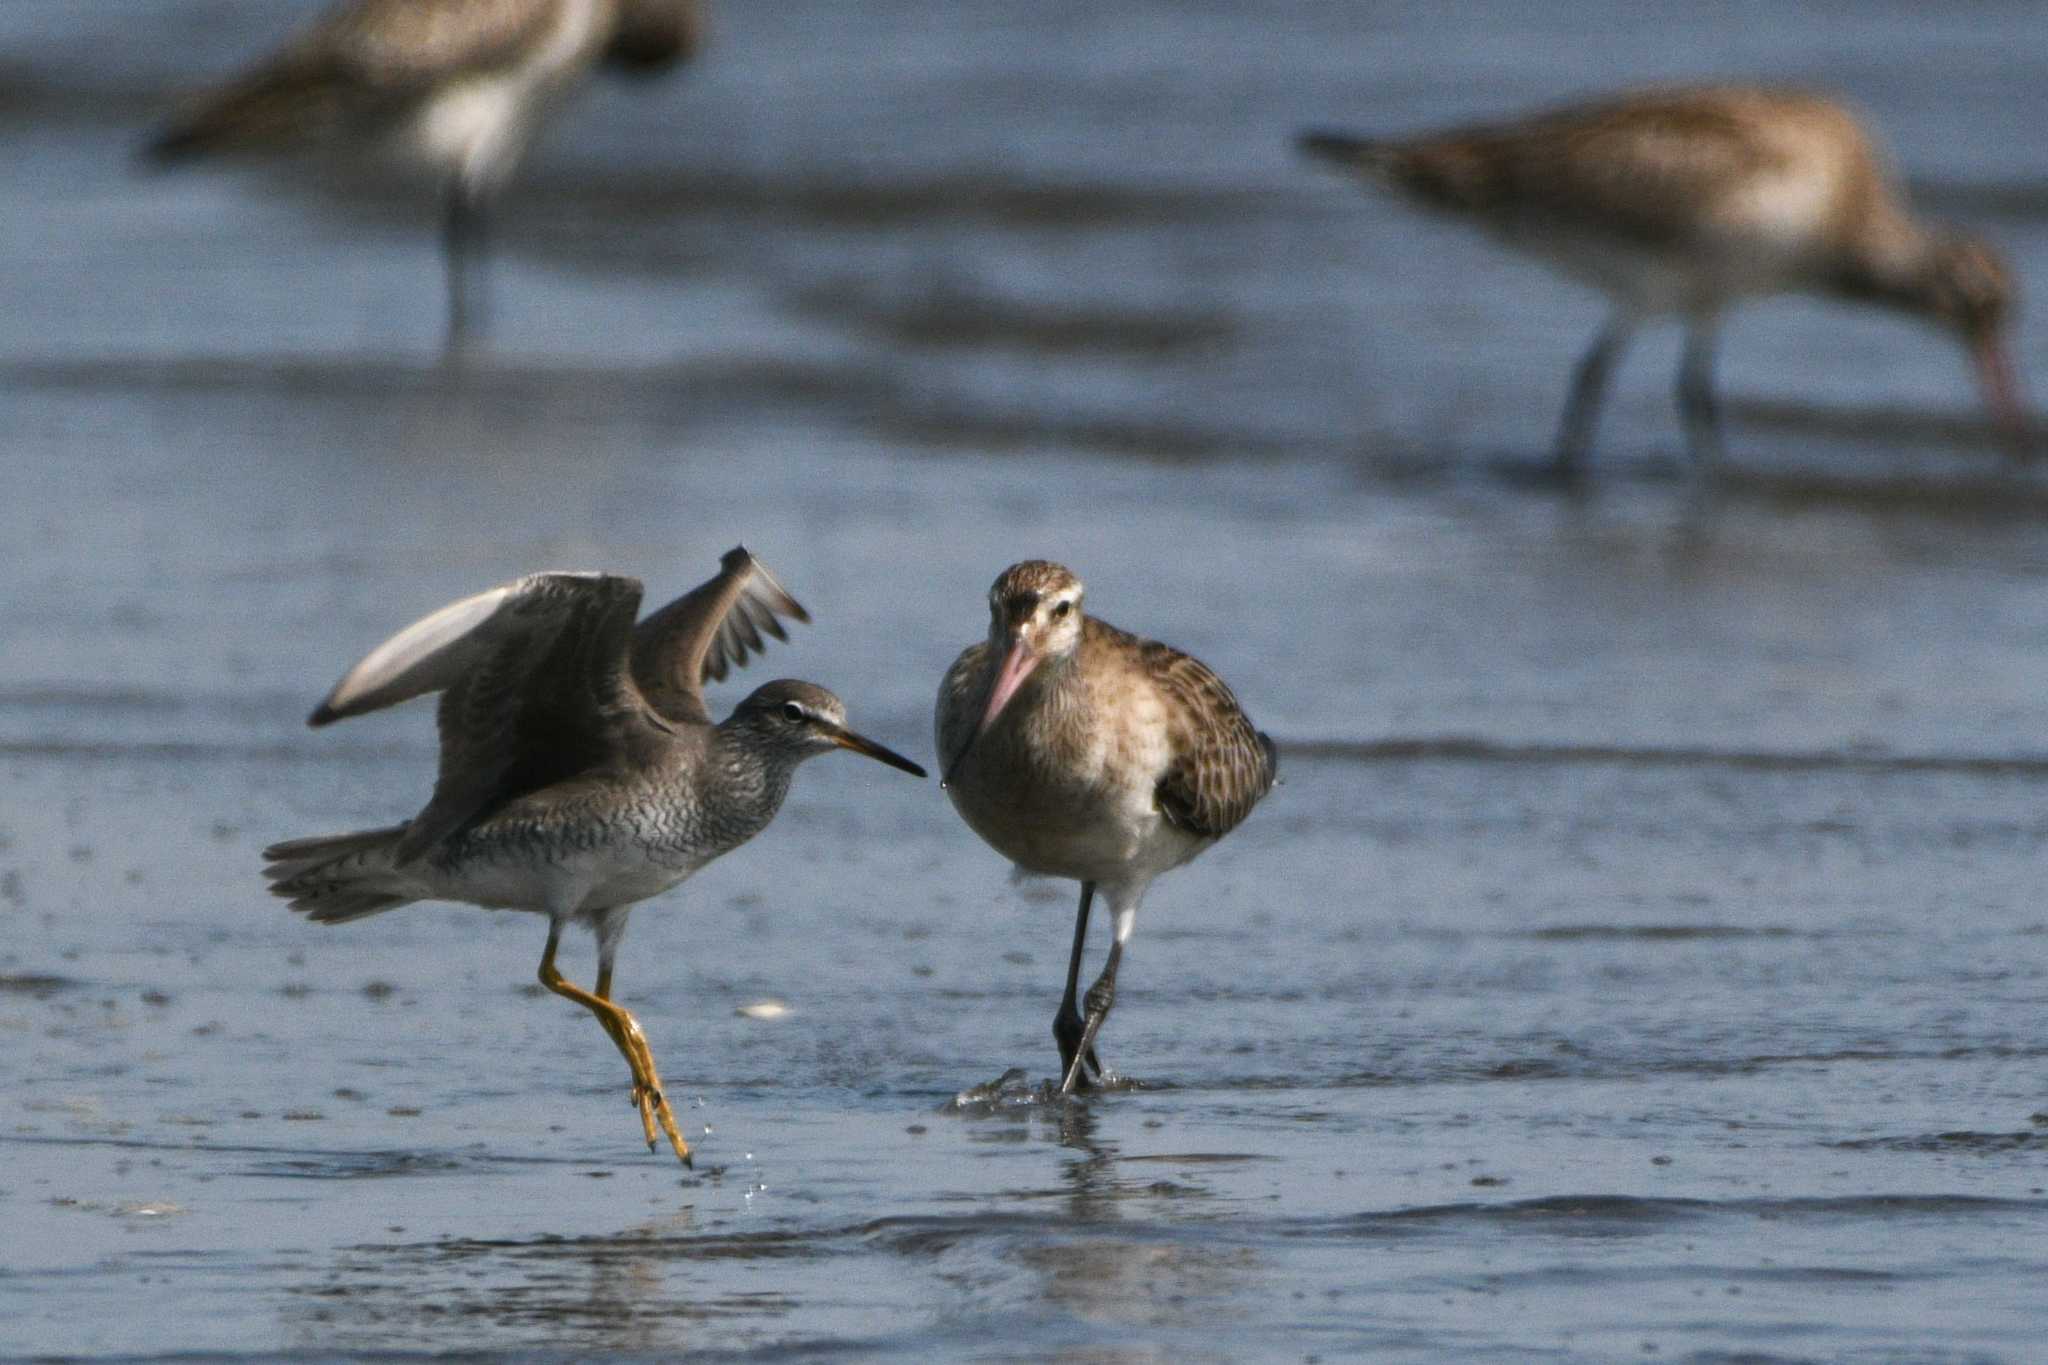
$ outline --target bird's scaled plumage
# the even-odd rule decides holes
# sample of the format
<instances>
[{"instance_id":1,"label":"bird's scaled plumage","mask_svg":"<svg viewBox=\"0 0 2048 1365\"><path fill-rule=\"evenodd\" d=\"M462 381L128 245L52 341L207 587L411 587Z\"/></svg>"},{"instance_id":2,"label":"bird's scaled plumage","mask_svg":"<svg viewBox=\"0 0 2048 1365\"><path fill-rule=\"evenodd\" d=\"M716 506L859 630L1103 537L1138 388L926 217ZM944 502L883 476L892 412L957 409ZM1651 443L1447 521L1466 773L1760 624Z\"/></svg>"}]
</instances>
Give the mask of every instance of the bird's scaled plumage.
<instances>
[{"instance_id":1,"label":"bird's scaled plumage","mask_svg":"<svg viewBox=\"0 0 2048 1365\"><path fill-rule=\"evenodd\" d=\"M487 209L559 102L599 66L643 75L691 58L701 42L701 13L696 0L340 0L275 52L232 79L193 98L147 145L148 155L166 164L204 155L335 151L376 154L426 172L444 187L451 346L462 343L475 323L481 285L468 277L481 267Z\"/></svg>"},{"instance_id":2,"label":"bird's scaled plumage","mask_svg":"<svg viewBox=\"0 0 2048 1365\"><path fill-rule=\"evenodd\" d=\"M1024 561L1003 572L990 591L990 636L962 652L941 683L934 722L947 795L971 829L1025 872L1078 879L1082 892L1066 992L1054 1026L1063 1062L1063 1088L1071 1090L1089 1068L1102 1077L1091 1046L1113 999L1116 968L1146 889L1155 877L1190 860L1238 825L1273 785L1278 761L1272 741L1252 725L1228 687L1205 664L1169 646L1137 637L1083 613L1084 586L1067 568L1045 561ZM1115 934L1108 965L1093 991L1085 1025L1076 1007L1077 982L1090 904L1098 886L1112 905Z\"/></svg>"},{"instance_id":3,"label":"bird's scaled plumage","mask_svg":"<svg viewBox=\"0 0 2048 1365\"><path fill-rule=\"evenodd\" d=\"M1719 449L1719 420L1710 375L1718 315L1744 298L1795 291L1877 304L1916 316L1951 333L1970 350L1988 406L2019 453L2026 451L2026 423L2004 340L2017 287L1999 251L1977 238L1924 225L1909 215L1901 189L1859 121L1837 102L1815 94L1740 86L1651 89L1513 119L1391 139L1314 130L1297 137L1301 151L1431 211L1475 225L1509 246L1607 293L1614 315L1579 364L1555 451L1561 468L1575 465L1588 445L1613 362L1639 322L1677 315L1689 328L1678 393L1694 457L1711 458Z\"/></svg>"},{"instance_id":4,"label":"bird's scaled plumage","mask_svg":"<svg viewBox=\"0 0 2048 1365\"><path fill-rule=\"evenodd\" d=\"M269 889L316 922L344 923L429 898L544 913L552 922L540 979L595 1012L633 1070L634 1096L651 1146L658 1118L680 1157L689 1160L637 1022L609 999L614 956L632 904L668 889L765 828L778 811L799 762L835 748L850 749L923 777L919 766L846 728L844 707L829 691L803 681L777 680L754 690L722 724L711 724L701 688L784 634L783 619L809 620L804 610L743 547L733 549L715 578L636 624L642 586L632 578L595 574L539 573L450 604L397 633L348 671L309 719L316 726L439 692L440 764L432 797L410 822L381 829L278 843L264 852ZM586 923L598 937L599 974L594 995L569 985L553 967L560 930L570 921Z\"/></svg>"}]
</instances>

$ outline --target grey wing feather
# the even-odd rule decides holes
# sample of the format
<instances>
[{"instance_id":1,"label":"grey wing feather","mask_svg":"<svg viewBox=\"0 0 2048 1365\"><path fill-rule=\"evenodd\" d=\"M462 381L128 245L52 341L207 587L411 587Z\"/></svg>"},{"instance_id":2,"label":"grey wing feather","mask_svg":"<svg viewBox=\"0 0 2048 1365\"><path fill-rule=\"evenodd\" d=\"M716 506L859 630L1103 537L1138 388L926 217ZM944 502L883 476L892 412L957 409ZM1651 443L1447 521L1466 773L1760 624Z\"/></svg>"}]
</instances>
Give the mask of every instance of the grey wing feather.
<instances>
[{"instance_id":1,"label":"grey wing feather","mask_svg":"<svg viewBox=\"0 0 2048 1365\"><path fill-rule=\"evenodd\" d=\"M626 746L649 734L647 705L631 681L627 663L630 635L641 598L641 583L630 577L552 573L529 576L493 623L500 633L491 650L443 693L437 714L441 757L433 795L395 851L398 862L408 861L510 800L629 757Z\"/></svg>"},{"instance_id":2,"label":"grey wing feather","mask_svg":"<svg viewBox=\"0 0 2048 1365\"><path fill-rule=\"evenodd\" d=\"M1277 772L1277 752L1269 737L1255 729L1226 684L1205 664L1166 645L1149 643L1144 647L1156 686L1169 702L1172 745L1176 756L1155 791L1161 812L1169 822L1202 838L1219 839L1244 820L1273 785Z\"/></svg>"},{"instance_id":3,"label":"grey wing feather","mask_svg":"<svg viewBox=\"0 0 2048 1365\"><path fill-rule=\"evenodd\" d=\"M500 644L505 631L487 628L507 605L524 591L531 580L520 580L463 599L439 609L400 631L376 647L346 673L307 721L315 727L445 689L462 678Z\"/></svg>"},{"instance_id":4,"label":"grey wing feather","mask_svg":"<svg viewBox=\"0 0 2048 1365\"><path fill-rule=\"evenodd\" d=\"M353 667L310 718L316 726L439 691L440 764L434 794L398 845L397 859L406 862L507 800L615 759L646 707L626 672L627 647L642 590L636 579L603 575L550 573L533 575L451 604L398 632Z\"/></svg>"},{"instance_id":5,"label":"grey wing feather","mask_svg":"<svg viewBox=\"0 0 2048 1365\"><path fill-rule=\"evenodd\" d=\"M751 654L765 652L766 637L787 640L781 617L807 623L811 616L742 545L723 555L720 574L649 616L634 630L631 649L632 676L652 707L667 720L692 724L711 723L702 690L706 680L722 680L730 669L744 666Z\"/></svg>"}]
</instances>

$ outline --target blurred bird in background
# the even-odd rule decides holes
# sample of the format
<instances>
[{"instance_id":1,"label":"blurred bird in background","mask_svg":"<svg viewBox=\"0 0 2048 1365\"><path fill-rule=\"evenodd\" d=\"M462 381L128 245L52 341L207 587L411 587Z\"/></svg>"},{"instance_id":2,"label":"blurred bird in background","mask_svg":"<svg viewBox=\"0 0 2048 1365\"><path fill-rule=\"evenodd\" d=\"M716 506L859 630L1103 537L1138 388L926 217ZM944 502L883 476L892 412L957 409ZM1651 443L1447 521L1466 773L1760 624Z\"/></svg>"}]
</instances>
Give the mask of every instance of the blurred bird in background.
<instances>
[{"instance_id":1,"label":"blurred bird in background","mask_svg":"<svg viewBox=\"0 0 2048 1365\"><path fill-rule=\"evenodd\" d=\"M1427 210L1477 226L1500 242L1608 294L1613 314L1578 363L1553 450L1557 472L1574 474L1588 449L1613 365L1638 324L1664 315L1679 318L1687 329L1676 394L1691 457L1701 467L1722 453L1721 423L1711 369L1722 312L1742 299L1796 291L1879 305L1919 318L1957 337L1974 359L1987 405L2018 456L2028 453L2027 426L2005 339L2017 286L2001 252L1982 239L1916 221L1872 140L1848 109L1815 94L1737 86L1649 90L1505 121L1384 140L1319 129L1298 135L1300 151Z\"/></svg>"},{"instance_id":2,"label":"blurred bird in background","mask_svg":"<svg viewBox=\"0 0 2048 1365\"><path fill-rule=\"evenodd\" d=\"M487 231L492 204L552 111L599 66L634 74L654 74L691 58L703 40L702 14L695 0L349 0L329 10L276 52L220 86L199 95L151 139L146 154L159 164L227 154L266 156L303 152L366 153L432 179L442 188L448 350L457 351L485 328Z\"/></svg>"}]
</instances>

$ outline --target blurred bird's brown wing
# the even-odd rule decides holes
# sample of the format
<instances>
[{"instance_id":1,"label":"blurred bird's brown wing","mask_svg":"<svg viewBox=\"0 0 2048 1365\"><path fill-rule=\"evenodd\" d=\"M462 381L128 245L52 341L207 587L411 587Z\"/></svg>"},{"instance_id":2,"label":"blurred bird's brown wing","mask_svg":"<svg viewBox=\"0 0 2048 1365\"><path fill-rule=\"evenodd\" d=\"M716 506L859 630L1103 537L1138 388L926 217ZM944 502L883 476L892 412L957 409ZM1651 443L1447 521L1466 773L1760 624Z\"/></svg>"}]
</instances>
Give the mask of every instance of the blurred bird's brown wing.
<instances>
[{"instance_id":1,"label":"blurred bird's brown wing","mask_svg":"<svg viewBox=\"0 0 2048 1365\"><path fill-rule=\"evenodd\" d=\"M195 97L149 145L150 154L164 160L234 148L265 148L314 139L398 113L420 92L453 75L498 69L529 49L556 18L555 0L357 0L330 10L274 54L218 87Z\"/></svg>"},{"instance_id":2,"label":"blurred bird's brown wing","mask_svg":"<svg viewBox=\"0 0 2048 1365\"><path fill-rule=\"evenodd\" d=\"M397 847L399 861L410 860L514 798L579 774L632 763L637 745L658 741L659 728L627 672L628 641L641 596L639 581L619 576L546 573L533 575L446 606L394 635L350 670L310 719L317 726L439 691L440 767L432 797Z\"/></svg>"},{"instance_id":3,"label":"blurred bird's brown wing","mask_svg":"<svg viewBox=\"0 0 2048 1365\"><path fill-rule=\"evenodd\" d=\"M1826 174L1828 159L1809 164L1819 139L1862 141L1853 121L1840 109L1817 98L1750 90L1705 90L1642 94L1610 102L1562 109L1512 126L1475 130L1466 137L1441 140L1447 149L1461 142L1487 168L1493 215L1619 237L1650 249L1682 247L1712 236L1722 226L1740 229L1750 220L1755 199L1782 177L1796 188L1801 172ZM1411 156L1427 160L1432 143L1411 144ZM1816 219L1830 211L1825 194L1811 206ZM1773 116L1790 108L1799 116L1783 123Z\"/></svg>"},{"instance_id":4,"label":"blurred bird's brown wing","mask_svg":"<svg viewBox=\"0 0 2048 1365\"><path fill-rule=\"evenodd\" d=\"M1141 646L1143 660L1154 685L1168 704L1170 743L1176 756L1155 789L1161 814L1172 824L1201 838L1218 839L1242 822L1274 784L1278 758L1271 740L1253 726L1226 684L1202 662L1160 643L1146 642Z\"/></svg>"},{"instance_id":5,"label":"blurred bird's brown wing","mask_svg":"<svg viewBox=\"0 0 2048 1365\"><path fill-rule=\"evenodd\" d=\"M702 689L707 680L723 680L729 669L744 666L751 654L765 651L765 636L787 640L780 617L808 623L809 614L742 545L723 555L720 574L646 618L631 635L631 671L640 691L659 714L670 721L687 724L711 724Z\"/></svg>"},{"instance_id":6,"label":"blurred bird's brown wing","mask_svg":"<svg viewBox=\"0 0 2048 1365\"><path fill-rule=\"evenodd\" d=\"M285 50L284 56L327 65L369 85L422 85L471 71L488 71L508 64L530 48L559 17L558 0L357 0L331 11Z\"/></svg>"}]
</instances>

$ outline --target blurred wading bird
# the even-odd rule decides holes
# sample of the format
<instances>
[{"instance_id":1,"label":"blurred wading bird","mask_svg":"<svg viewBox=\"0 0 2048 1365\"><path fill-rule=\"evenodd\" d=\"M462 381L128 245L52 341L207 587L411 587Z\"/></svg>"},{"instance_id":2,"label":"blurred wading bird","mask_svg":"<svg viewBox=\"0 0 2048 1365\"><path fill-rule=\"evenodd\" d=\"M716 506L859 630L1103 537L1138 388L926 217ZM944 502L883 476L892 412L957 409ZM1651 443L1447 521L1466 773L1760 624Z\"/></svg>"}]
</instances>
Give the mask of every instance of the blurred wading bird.
<instances>
[{"instance_id":1,"label":"blurred wading bird","mask_svg":"<svg viewBox=\"0 0 2048 1365\"><path fill-rule=\"evenodd\" d=\"M1083 583L1063 565L1027 560L1008 568L991 587L989 638L964 650L941 682L934 719L944 786L966 824L1023 872L1078 879L1081 890L1065 990L1053 1027L1062 1062L1062 1093L1107 1079L1092 1045L1114 1003L1118 966L1142 899L1153 878L1194 858L1242 822L1275 782L1277 754L1270 738L1255 729L1222 679L1200 662L1169 646L1134 636L1082 613ZM1091 903L1099 885L1114 915L1114 936L1105 967L1085 997L1085 1020L1076 999Z\"/></svg>"},{"instance_id":2,"label":"blurred wading bird","mask_svg":"<svg viewBox=\"0 0 2048 1365\"><path fill-rule=\"evenodd\" d=\"M266 153L318 149L380 152L425 171L445 186L444 230L451 350L466 340L481 318L487 209L554 107L599 64L630 73L653 73L692 56L702 40L697 0L343 0L274 54L193 103L154 137L147 152L162 163L221 153Z\"/></svg>"},{"instance_id":3,"label":"blurred wading bird","mask_svg":"<svg viewBox=\"0 0 2048 1365\"><path fill-rule=\"evenodd\" d=\"M1664 314L1680 317L1687 329L1676 395L1695 463L1718 457L1722 441L1711 368L1720 313L1744 297L1800 291L1883 306L1921 318L1958 336L1975 360L1987 404L2020 455L2026 454L2026 426L2004 339L2015 286L2001 255L1983 240L1916 222L1867 134L1841 105L1811 94L1731 86L1653 90L1547 111L1524 119L1384 140L1318 130L1298 135L1300 150L1427 209L1474 224L1502 242L1608 294L1614 313L1577 365L1554 451L1559 473L1572 474L1588 448L1612 366L1638 323Z\"/></svg>"},{"instance_id":4,"label":"blurred wading bird","mask_svg":"<svg viewBox=\"0 0 2048 1365\"><path fill-rule=\"evenodd\" d=\"M610 995L614 960L632 905L671 888L770 824L801 761L836 748L852 750L923 778L920 766L846 728L841 701L813 683L779 679L752 692L723 723L712 724L701 687L764 648L763 633L786 639L779 617L808 621L806 612L743 547L726 553L719 575L635 625L643 588L635 578L543 572L453 603L400 631L353 667L309 718L314 727L439 691L440 769L430 803L406 824L349 834L287 841L264 850L271 891L319 923L344 923L426 899L546 913L551 923L538 974L542 985L591 1011L628 1062L645 1138L655 1148L657 1118L681 1160L690 1161L641 1027ZM554 965L559 937L572 920L593 929L599 949L594 992L568 983Z\"/></svg>"}]
</instances>

